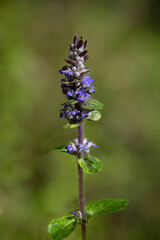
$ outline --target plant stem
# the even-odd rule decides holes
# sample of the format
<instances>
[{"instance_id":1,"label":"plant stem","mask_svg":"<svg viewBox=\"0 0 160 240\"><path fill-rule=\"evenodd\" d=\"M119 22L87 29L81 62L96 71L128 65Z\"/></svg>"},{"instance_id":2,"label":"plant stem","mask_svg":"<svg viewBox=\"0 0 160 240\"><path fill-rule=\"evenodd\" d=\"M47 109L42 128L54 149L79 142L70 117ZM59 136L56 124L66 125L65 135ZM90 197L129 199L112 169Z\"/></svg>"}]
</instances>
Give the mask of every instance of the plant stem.
<instances>
[{"instance_id":1,"label":"plant stem","mask_svg":"<svg viewBox=\"0 0 160 240\"><path fill-rule=\"evenodd\" d=\"M87 222L85 211L85 196L84 187L83 174L83 170L79 165L78 163L78 177L79 193L79 199L80 211L82 215L82 221L81 225L82 229L82 240L86 240L86 220ZM83 144L84 132L84 130L83 121L82 121L80 126L78 128L78 142L81 144ZM79 157L80 159L80 156Z\"/></svg>"}]
</instances>

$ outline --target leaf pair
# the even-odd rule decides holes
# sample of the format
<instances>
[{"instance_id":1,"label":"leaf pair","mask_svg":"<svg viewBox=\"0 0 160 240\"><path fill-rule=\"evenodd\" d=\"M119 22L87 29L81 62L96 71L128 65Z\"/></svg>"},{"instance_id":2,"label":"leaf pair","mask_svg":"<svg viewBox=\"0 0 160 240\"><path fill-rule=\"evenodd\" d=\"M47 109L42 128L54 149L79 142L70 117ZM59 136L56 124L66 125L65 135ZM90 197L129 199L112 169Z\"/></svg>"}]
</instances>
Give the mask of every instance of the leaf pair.
<instances>
[{"instance_id":1,"label":"leaf pair","mask_svg":"<svg viewBox=\"0 0 160 240\"><path fill-rule=\"evenodd\" d=\"M127 206L128 202L128 200L122 199L104 199L106 200L102 200L95 202L93 202L87 205L86 206L86 213L87 219L89 219L94 216L99 216L105 214L107 214L119 211L123 209ZM73 214L71 214L52 221L50 223L48 227L48 231L51 237L55 240L60 240L67 237L68 236L73 232L77 224L77 220Z\"/></svg>"}]
</instances>

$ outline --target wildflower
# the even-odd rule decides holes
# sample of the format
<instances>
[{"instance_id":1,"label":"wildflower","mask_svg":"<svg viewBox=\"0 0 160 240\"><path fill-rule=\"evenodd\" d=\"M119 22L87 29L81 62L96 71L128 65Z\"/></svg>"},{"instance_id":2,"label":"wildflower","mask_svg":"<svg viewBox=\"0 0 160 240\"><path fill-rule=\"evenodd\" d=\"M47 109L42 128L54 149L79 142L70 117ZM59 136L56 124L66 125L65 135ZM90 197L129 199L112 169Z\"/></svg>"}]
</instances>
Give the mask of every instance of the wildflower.
<instances>
[{"instance_id":1,"label":"wildflower","mask_svg":"<svg viewBox=\"0 0 160 240\"><path fill-rule=\"evenodd\" d=\"M113 199L98 201L100 202L94 202L85 206L85 199L83 177L83 172L88 174L92 174L96 173L102 169L102 165L101 161L97 158L93 156L89 155L90 149L92 147L99 148L96 144L84 138L84 120L85 118L89 120L96 121L100 119L101 115L98 109L100 109L104 106L100 102L95 99L91 98L92 93L97 92L93 84L94 80L90 76L90 71L85 67L85 63L89 57L88 57L86 48L87 44L87 41L84 41L82 37L75 35L69 49L69 54L68 59L64 59L67 64L59 72L64 75L61 81L61 85L62 93L65 94L66 102L62 104L64 106L60 110L60 118L65 118L69 122L63 126L66 129L78 127L78 139L73 140L69 141L69 145L60 145L54 150L74 155L77 156L78 172L79 199L80 211L76 211L72 212L72 215L67 216L54 220L49 224L48 231L53 239L59 239L68 236L74 229L77 223L80 223L82 226L82 239L86 239L86 231L87 217L97 216L96 211L99 211L98 215L105 213L106 211L105 205L109 204L115 205ZM119 200L115 202L118 210L122 208L124 203L120 205ZM72 224L70 228L66 227L71 223Z\"/></svg>"}]
</instances>

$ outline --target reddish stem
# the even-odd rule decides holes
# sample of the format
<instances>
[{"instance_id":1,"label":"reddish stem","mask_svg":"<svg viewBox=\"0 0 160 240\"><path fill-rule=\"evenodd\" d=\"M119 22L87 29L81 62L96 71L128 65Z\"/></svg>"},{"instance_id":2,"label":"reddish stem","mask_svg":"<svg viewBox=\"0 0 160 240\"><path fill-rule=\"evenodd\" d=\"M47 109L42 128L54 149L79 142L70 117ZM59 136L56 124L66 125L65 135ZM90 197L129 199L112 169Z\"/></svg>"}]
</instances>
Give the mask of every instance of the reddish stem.
<instances>
[{"instance_id":1,"label":"reddish stem","mask_svg":"<svg viewBox=\"0 0 160 240\"><path fill-rule=\"evenodd\" d=\"M82 215L82 224L81 222L82 230L82 240L86 240L86 224L87 218L86 220L85 205L85 200L84 183L83 174L83 170L78 163L78 177L79 193L79 199L80 211ZM82 121L80 126L78 128L78 142L81 144L83 144L84 134L84 130L83 121Z\"/></svg>"}]
</instances>

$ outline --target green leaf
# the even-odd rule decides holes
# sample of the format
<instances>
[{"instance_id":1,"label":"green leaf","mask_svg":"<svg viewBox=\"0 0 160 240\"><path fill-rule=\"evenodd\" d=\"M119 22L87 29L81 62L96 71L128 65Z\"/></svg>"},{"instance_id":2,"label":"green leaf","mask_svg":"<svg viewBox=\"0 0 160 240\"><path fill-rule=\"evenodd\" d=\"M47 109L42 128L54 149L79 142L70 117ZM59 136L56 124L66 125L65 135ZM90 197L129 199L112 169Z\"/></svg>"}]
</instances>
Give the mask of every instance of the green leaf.
<instances>
[{"instance_id":1,"label":"green leaf","mask_svg":"<svg viewBox=\"0 0 160 240\"><path fill-rule=\"evenodd\" d=\"M103 214L107 214L119 211L125 208L127 205L129 201L125 199L104 199L106 200L102 200L95 202L93 202L87 205L86 206L86 214L88 218L92 217L93 216L98 216Z\"/></svg>"},{"instance_id":2,"label":"green leaf","mask_svg":"<svg viewBox=\"0 0 160 240\"><path fill-rule=\"evenodd\" d=\"M101 171L102 167L102 163L98 158L91 156L85 156L87 157L78 159L78 162L80 166L84 171L85 172L89 174L94 174L98 172L99 171Z\"/></svg>"},{"instance_id":3,"label":"green leaf","mask_svg":"<svg viewBox=\"0 0 160 240\"><path fill-rule=\"evenodd\" d=\"M77 103L79 101L72 99L70 100L69 100L66 102L60 105L65 105L68 104L66 105L70 104L73 105Z\"/></svg>"},{"instance_id":4,"label":"green leaf","mask_svg":"<svg viewBox=\"0 0 160 240\"><path fill-rule=\"evenodd\" d=\"M72 233L76 226L77 222L77 221L73 215L68 215L52 221L50 223L48 226L48 232L53 239L56 240L60 240L67 237Z\"/></svg>"},{"instance_id":5,"label":"green leaf","mask_svg":"<svg viewBox=\"0 0 160 240\"><path fill-rule=\"evenodd\" d=\"M67 152L67 149L65 149L66 145L61 145L55 148L55 151L62 152Z\"/></svg>"},{"instance_id":6,"label":"green leaf","mask_svg":"<svg viewBox=\"0 0 160 240\"><path fill-rule=\"evenodd\" d=\"M95 110L93 111L92 111L89 113L87 118L88 120L97 121L101 118L101 113L99 111Z\"/></svg>"},{"instance_id":7,"label":"green leaf","mask_svg":"<svg viewBox=\"0 0 160 240\"><path fill-rule=\"evenodd\" d=\"M83 103L83 108L85 109L96 110L101 109L105 106L103 104L98 101L94 99L91 98L89 99Z\"/></svg>"},{"instance_id":8,"label":"green leaf","mask_svg":"<svg viewBox=\"0 0 160 240\"><path fill-rule=\"evenodd\" d=\"M79 126L80 124L79 123L73 124L68 123L64 125L63 128L66 129L75 128Z\"/></svg>"}]
</instances>

